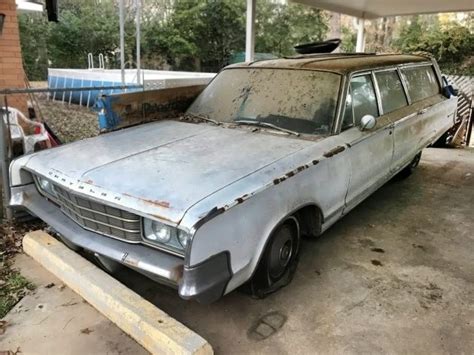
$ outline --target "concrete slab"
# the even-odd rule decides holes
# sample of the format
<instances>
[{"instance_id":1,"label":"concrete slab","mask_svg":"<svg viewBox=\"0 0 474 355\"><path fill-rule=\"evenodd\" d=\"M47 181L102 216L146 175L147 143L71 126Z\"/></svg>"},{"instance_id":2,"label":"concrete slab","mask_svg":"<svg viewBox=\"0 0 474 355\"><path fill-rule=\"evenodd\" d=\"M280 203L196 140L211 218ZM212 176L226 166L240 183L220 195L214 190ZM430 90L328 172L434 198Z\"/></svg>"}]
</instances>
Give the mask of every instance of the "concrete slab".
<instances>
[{"instance_id":1,"label":"concrete slab","mask_svg":"<svg viewBox=\"0 0 474 355\"><path fill-rule=\"evenodd\" d=\"M10 350L14 352L19 348L22 354L69 354L73 355L94 354L150 354L111 322L82 299L79 295L63 285L61 281L43 268L36 261L21 253L15 259L14 267L19 269L25 277L36 285L36 290L22 299L5 318L8 323L5 334L0 335L0 351Z\"/></svg>"},{"instance_id":2,"label":"concrete slab","mask_svg":"<svg viewBox=\"0 0 474 355\"><path fill-rule=\"evenodd\" d=\"M122 281L162 309L206 338L218 354L267 353L275 354L404 353L440 354L445 353L472 353L474 346L474 150L426 149L417 172L406 180L390 182L341 220L318 240L304 240L300 261L294 281L287 287L263 300L254 300L239 292L234 292L214 304L207 306L181 300L175 291L158 285L131 271L118 275ZM268 319L268 314L276 314L285 321L277 330Z\"/></svg>"}]
</instances>

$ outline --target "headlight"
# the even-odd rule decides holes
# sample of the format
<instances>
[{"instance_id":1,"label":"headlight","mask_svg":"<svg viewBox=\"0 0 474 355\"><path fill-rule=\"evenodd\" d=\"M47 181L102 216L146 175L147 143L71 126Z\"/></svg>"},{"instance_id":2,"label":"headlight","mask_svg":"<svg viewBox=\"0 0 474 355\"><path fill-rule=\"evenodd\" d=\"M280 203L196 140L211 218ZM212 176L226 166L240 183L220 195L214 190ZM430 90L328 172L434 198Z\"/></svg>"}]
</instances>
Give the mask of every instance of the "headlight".
<instances>
[{"instance_id":1,"label":"headlight","mask_svg":"<svg viewBox=\"0 0 474 355\"><path fill-rule=\"evenodd\" d=\"M191 234L188 233L181 230L179 230L178 234L178 238L179 242L185 250L191 239Z\"/></svg>"},{"instance_id":2,"label":"headlight","mask_svg":"<svg viewBox=\"0 0 474 355\"><path fill-rule=\"evenodd\" d=\"M53 197L56 197L57 194L54 187L53 183L49 180L39 176L36 176L38 186L41 192L43 192L45 195Z\"/></svg>"},{"instance_id":3,"label":"headlight","mask_svg":"<svg viewBox=\"0 0 474 355\"><path fill-rule=\"evenodd\" d=\"M153 221L151 227L152 227L152 231L153 233L145 237L150 240L155 241L157 241L163 243L168 243L171 239L172 232L171 228L161 223Z\"/></svg>"},{"instance_id":4,"label":"headlight","mask_svg":"<svg viewBox=\"0 0 474 355\"><path fill-rule=\"evenodd\" d=\"M145 241L158 245L179 253L182 254L184 250L187 246L191 238L191 235L174 227L169 226L163 223L157 221L153 221L148 219L144 219L143 237Z\"/></svg>"}]
</instances>

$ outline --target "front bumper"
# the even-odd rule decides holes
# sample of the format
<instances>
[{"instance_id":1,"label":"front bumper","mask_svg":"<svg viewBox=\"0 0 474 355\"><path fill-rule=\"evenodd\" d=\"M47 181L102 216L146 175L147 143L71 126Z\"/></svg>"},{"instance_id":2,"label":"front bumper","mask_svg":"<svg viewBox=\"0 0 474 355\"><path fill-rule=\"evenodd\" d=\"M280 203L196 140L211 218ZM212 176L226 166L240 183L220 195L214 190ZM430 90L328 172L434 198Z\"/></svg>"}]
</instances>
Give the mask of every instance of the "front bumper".
<instances>
[{"instance_id":1,"label":"front bumper","mask_svg":"<svg viewBox=\"0 0 474 355\"><path fill-rule=\"evenodd\" d=\"M222 296L231 277L229 253L222 253L213 256L198 265L185 267L183 259L143 245L124 242L89 231L81 227L68 217L55 205L39 194L34 184L12 187L10 206L15 207L23 207L36 216L54 228L67 242L100 256L104 256L114 261L129 267L145 275L158 282L179 288L179 296L186 299L195 299L200 302L205 303L213 302Z\"/></svg>"}]
</instances>

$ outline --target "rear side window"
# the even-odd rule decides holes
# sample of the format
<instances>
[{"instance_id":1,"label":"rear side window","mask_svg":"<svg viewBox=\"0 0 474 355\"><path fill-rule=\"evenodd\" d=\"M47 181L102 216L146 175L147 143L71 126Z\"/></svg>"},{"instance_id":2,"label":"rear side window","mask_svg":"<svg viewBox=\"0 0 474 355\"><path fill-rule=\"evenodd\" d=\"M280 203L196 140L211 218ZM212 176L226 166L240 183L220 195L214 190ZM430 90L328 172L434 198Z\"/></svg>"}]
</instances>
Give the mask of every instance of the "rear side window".
<instances>
[{"instance_id":1,"label":"rear side window","mask_svg":"<svg viewBox=\"0 0 474 355\"><path fill-rule=\"evenodd\" d=\"M381 98L383 113L386 114L408 105L408 104L401 81L397 72L398 71L392 70L394 71L387 71L379 72L375 73L375 75L379 90Z\"/></svg>"},{"instance_id":2,"label":"rear side window","mask_svg":"<svg viewBox=\"0 0 474 355\"><path fill-rule=\"evenodd\" d=\"M379 116L374 88L370 74L353 77L350 83L349 91L346 99L342 130L347 129L353 126L358 126L362 117L367 114L375 117Z\"/></svg>"},{"instance_id":3,"label":"rear side window","mask_svg":"<svg viewBox=\"0 0 474 355\"><path fill-rule=\"evenodd\" d=\"M412 102L416 102L435 95L439 93L440 89L439 84L432 66L421 66L417 67L407 68L402 69L402 74L404 75L406 83L408 89L408 93L410 97Z\"/></svg>"}]
</instances>

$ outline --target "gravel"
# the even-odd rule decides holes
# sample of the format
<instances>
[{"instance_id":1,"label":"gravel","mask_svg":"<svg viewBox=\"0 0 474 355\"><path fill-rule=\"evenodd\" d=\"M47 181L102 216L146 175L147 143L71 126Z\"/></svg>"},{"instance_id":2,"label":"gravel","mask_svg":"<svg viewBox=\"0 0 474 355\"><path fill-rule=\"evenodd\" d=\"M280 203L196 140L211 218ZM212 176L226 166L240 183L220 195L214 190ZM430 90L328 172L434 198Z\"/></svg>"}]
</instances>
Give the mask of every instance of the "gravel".
<instances>
[{"instance_id":1,"label":"gravel","mask_svg":"<svg viewBox=\"0 0 474 355\"><path fill-rule=\"evenodd\" d=\"M66 102L48 100L47 94L35 94L36 100L39 106L39 114L63 143L68 143L82 139L97 136L99 132L97 113L90 108L85 107L73 104L70 105ZM35 88L48 86L46 82L34 82L30 85Z\"/></svg>"}]
</instances>

